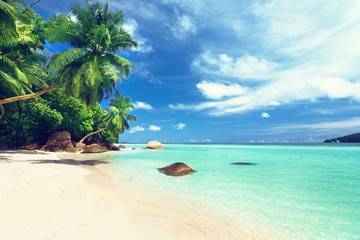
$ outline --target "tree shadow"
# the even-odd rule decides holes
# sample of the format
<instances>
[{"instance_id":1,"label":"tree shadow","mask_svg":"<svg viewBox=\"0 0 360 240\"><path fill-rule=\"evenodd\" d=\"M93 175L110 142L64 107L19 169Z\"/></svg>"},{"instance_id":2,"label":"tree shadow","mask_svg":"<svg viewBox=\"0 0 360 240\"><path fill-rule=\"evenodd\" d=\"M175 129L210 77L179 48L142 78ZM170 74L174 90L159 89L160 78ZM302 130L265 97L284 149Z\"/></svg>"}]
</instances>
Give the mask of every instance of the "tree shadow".
<instances>
[{"instance_id":1,"label":"tree shadow","mask_svg":"<svg viewBox=\"0 0 360 240\"><path fill-rule=\"evenodd\" d=\"M0 156L0 162L3 161L5 161L9 163L11 160L11 158L10 157Z\"/></svg>"},{"instance_id":2,"label":"tree shadow","mask_svg":"<svg viewBox=\"0 0 360 240\"><path fill-rule=\"evenodd\" d=\"M51 163L55 164L74 165L79 166L83 165L84 166L95 166L101 164L109 164L109 162L101 160L82 160L66 159L63 159L59 160L32 160L31 163L34 164L47 164Z\"/></svg>"}]
</instances>

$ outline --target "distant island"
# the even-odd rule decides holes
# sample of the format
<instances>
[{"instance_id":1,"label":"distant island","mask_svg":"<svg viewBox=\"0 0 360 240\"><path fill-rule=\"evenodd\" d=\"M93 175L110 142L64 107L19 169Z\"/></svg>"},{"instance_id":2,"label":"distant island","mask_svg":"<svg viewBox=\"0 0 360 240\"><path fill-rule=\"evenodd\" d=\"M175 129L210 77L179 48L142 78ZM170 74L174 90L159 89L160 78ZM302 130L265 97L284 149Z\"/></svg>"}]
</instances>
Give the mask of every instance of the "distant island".
<instances>
[{"instance_id":1,"label":"distant island","mask_svg":"<svg viewBox=\"0 0 360 240\"><path fill-rule=\"evenodd\" d=\"M332 139L327 139L322 143L359 143L360 141L360 133L354 133L356 134L352 134L341 137L336 138Z\"/></svg>"}]
</instances>

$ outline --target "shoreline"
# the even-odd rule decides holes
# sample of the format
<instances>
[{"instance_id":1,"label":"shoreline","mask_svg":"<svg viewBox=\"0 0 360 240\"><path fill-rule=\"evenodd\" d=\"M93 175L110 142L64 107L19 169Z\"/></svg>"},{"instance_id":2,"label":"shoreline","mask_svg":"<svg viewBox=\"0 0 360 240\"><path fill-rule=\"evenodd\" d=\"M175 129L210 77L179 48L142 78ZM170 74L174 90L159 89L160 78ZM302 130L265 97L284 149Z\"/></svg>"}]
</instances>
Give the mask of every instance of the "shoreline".
<instances>
[{"instance_id":1,"label":"shoreline","mask_svg":"<svg viewBox=\"0 0 360 240\"><path fill-rule=\"evenodd\" d=\"M127 206L118 194L117 187L110 177L96 169L93 165L102 164L90 160L83 164L66 153L57 153L29 152L25 150L0 151L0 210L1 214L0 223L2 236L7 239L19 240L26 239L65 239L153 239L207 239L204 233L190 225L177 221L136 212Z\"/></svg>"},{"instance_id":2,"label":"shoreline","mask_svg":"<svg viewBox=\"0 0 360 240\"><path fill-rule=\"evenodd\" d=\"M177 199L169 198L166 193L152 192L148 189L129 184L117 177L117 172L110 162L92 158L93 154L81 155L66 153L55 153L20 150L0 152L0 197L0 210L3 214L0 220L0 226L6 226L2 235L14 240L21 239L113 239L121 236L121 239L162 239L166 240L175 239L197 240L206 239L281 239L277 234L263 231L259 229L247 228L246 223L241 227L235 225L230 221L217 215L200 203L185 203Z\"/></svg>"},{"instance_id":3,"label":"shoreline","mask_svg":"<svg viewBox=\"0 0 360 240\"><path fill-rule=\"evenodd\" d=\"M291 239L262 226L251 226L245 217L240 224L236 223L219 212L207 205L205 206L202 202L187 198L179 198L172 196L161 190L161 186L157 189L145 187L141 181L125 180L119 172L116 165L110 161L109 164L98 164L93 167L83 166L85 168L90 168L97 173L95 176L102 176L108 184L112 184L117 188L113 190L120 194L119 199L121 202L133 211L154 218L159 218L168 220L189 226L196 229L204 234L207 239L222 239L237 240L246 239L250 240L261 239ZM72 156L81 160L86 159L90 156L97 156L93 159L98 159L99 156L104 156L112 154L117 154L120 152L108 152L91 155L80 155L72 154ZM192 238L179 238L182 239L194 239ZM158 174L156 170L155 174Z\"/></svg>"}]
</instances>

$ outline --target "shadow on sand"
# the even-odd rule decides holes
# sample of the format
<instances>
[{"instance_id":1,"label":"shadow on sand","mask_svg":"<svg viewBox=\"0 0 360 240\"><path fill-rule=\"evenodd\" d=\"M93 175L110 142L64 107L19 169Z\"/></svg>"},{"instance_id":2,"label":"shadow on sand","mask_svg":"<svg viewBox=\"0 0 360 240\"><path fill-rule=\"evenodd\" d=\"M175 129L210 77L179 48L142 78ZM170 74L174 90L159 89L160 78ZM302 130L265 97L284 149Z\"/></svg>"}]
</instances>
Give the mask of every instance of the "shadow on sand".
<instances>
[{"instance_id":1,"label":"shadow on sand","mask_svg":"<svg viewBox=\"0 0 360 240\"><path fill-rule=\"evenodd\" d=\"M108 164L109 162L101 160L82 160L66 159L62 159L60 160L35 160L29 161L33 164L47 164L52 163L56 164L75 165L93 166L101 164Z\"/></svg>"}]
</instances>

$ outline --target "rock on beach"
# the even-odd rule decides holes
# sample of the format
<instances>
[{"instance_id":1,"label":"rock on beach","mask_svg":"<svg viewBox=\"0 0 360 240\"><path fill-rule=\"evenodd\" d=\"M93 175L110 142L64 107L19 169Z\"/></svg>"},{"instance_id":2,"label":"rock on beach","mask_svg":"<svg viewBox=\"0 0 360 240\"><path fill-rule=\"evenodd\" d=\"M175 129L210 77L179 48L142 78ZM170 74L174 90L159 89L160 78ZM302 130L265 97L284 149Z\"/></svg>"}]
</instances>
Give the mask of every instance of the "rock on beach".
<instances>
[{"instance_id":1,"label":"rock on beach","mask_svg":"<svg viewBox=\"0 0 360 240\"><path fill-rule=\"evenodd\" d=\"M157 141L151 141L149 142L148 142L147 146L144 148L142 149L165 149L165 146L161 143Z\"/></svg>"}]
</instances>

